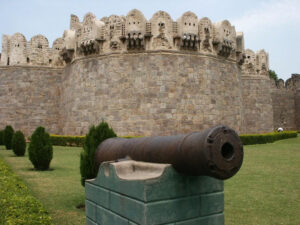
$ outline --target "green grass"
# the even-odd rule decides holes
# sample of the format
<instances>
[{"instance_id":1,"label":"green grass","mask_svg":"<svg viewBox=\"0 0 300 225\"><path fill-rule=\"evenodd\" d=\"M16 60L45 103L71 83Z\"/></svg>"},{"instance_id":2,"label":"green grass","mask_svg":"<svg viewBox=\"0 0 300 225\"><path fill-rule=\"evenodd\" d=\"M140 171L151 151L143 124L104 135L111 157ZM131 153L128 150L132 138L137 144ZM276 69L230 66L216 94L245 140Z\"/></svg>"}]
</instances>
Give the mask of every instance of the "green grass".
<instances>
[{"instance_id":1,"label":"green grass","mask_svg":"<svg viewBox=\"0 0 300 225\"><path fill-rule=\"evenodd\" d=\"M79 161L79 155L82 148L72 147L62 147L54 146L53 159L50 165L50 171L38 171L34 170L26 152L25 157L15 157L12 151L4 150L5 146L1 146L0 155L24 181L28 186L31 191L32 195L39 199L52 218L54 223L60 225L68 225L85 224L85 212L76 208L77 204L84 203L84 189L80 184Z\"/></svg>"},{"instance_id":2,"label":"green grass","mask_svg":"<svg viewBox=\"0 0 300 225\"><path fill-rule=\"evenodd\" d=\"M0 158L0 224L12 225L17 224L43 225L51 225L51 219L47 212L43 208L38 200L31 195L29 189L16 174L12 172L9 166Z\"/></svg>"},{"instance_id":3,"label":"green grass","mask_svg":"<svg viewBox=\"0 0 300 225\"><path fill-rule=\"evenodd\" d=\"M225 182L225 219L226 225L299 225L300 199L300 137L288 139L269 144L245 146L245 154L243 166L237 175ZM38 198L49 212L55 224L62 225L85 224L85 216L83 211L76 209L76 205L84 202L84 188L80 185L79 162L79 155L82 148L70 147L58 147L54 146L54 155L51 165L52 171L39 172L32 169L33 167L27 157L14 157L12 151L0 150L0 155L12 168L28 185L33 195ZM0 149L5 149L2 145Z\"/></svg>"},{"instance_id":4,"label":"green grass","mask_svg":"<svg viewBox=\"0 0 300 225\"><path fill-rule=\"evenodd\" d=\"M242 167L238 174L225 182L225 217L226 225L299 225L300 223L300 171L300 136L295 138L279 141L269 144L246 146L244 160Z\"/></svg>"}]
</instances>

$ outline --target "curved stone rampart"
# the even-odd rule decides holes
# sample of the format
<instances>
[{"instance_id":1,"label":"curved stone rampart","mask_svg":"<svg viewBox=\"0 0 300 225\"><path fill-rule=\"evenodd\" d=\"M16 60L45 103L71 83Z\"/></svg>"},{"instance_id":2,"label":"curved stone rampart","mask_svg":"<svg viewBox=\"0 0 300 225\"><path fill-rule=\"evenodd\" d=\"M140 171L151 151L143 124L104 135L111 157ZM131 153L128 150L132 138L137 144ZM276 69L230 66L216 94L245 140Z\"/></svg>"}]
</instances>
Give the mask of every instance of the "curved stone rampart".
<instances>
[{"instance_id":1,"label":"curved stone rampart","mask_svg":"<svg viewBox=\"0 0 300 225\"><path fill-rule=\"evenodd\" d=\"M242 103L240 85L240 71L235 62L221 60L217 58L196 54L186 54L162 52L151 52L153 53L117 54L86 58L76 60L66 68L62 83L62 99L63 113L62 117L64 122L63 134L85 134L90 124L98 123L103 118L110 123L119 135L160 135L184 133L204 129L222 123L241 131L242 123Z\"/></svg>"}]
</instances>

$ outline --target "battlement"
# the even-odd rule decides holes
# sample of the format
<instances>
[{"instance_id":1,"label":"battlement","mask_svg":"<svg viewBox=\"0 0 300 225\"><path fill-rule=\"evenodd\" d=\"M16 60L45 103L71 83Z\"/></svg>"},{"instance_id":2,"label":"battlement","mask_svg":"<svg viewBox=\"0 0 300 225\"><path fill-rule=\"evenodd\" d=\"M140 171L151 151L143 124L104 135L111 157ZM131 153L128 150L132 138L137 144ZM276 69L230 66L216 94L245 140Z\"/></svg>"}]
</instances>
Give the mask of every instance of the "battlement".
<instances>
[{"instance_id":1,"label":"battlement","mask_svg":"<svg viewBox=\"0 0 300 225\"><path fill-rule=\"evenodd\" d=\"M130 52L137 52L159 50L164 50L205 53L236 60L240 63L243 59L244 47L243 33L236 34L235 27L231 25L229 21L225 20L217 23L213 23L206 17L199 20L195 14L189 11L185 13L175 22L167 12L161 11L156 12L149 21L144 16L140 11L133 9L125 16L112 15L98 20L95 15L91 13L87 13L81 23L77 16L71 14L70 30L65 30L63 38L66 44L62 54L66 62L70 62L75 58L82 57L87 55L98 54Z\"/></svg>"},{"instance_id":2,"label":"battlement","mask_svg":"<svg viewBox=\"0 0 300 225\"><path fill-rule=\"evenodd\" d=\"M210 19L206 17L200 19L193 13L189 11L184 13L181 17L174 21L168 13L163 11L158 11L148 21L140 11L133 9L125 16L112 15L98 20L93 13L87 13L81 23L77 15L71 15L70 24L70 29L64 31L63 37L55 40L51 49L50 47L47 38L41 35L34 36L28 43L24 35L17 33L12 36L3 35L2 48L1 65L35 65L64 66L64 62L69 63L76 58L93 55L112 53L139 52L162 50L179 51L186 53L201 53L234 60L241 65L244 59L244 43L243 32L236 33L235 28L228 20L212 23Z\"/></svg>"},{"instance_id":3,"label":"battlement","mask_svg":"<svg viewBox=\"0 0 300 225\"><path fill-rule=\"evenodd\" d=\"M244 63L242 66L243 75L261 75L269 77L269 57L268 53L264 50L261 50L256 53L255 54L253 50L247 49L245 51L245 58Z\"/></svg>"},{"instance_id":4,"label":"battlement","mask_svg":"<svg viewBox=\"0 0 300 225\"><path fill-rule=\"evenodd\" d=\"M63 45L63 38L57 38L53 43L52 48L49 47L49 43L47 38L42 35L36 35L31 38L30 41L27 41L24 35L20 33L16 33L13 36L5 35L2 36L2 52L0 60L0 65L4 66L17 65L35 65L40 66L61 67L65 65L65 64L60 55Z\"/></svg>"},{"instance_id":5,"label":"battlement","mask_svg":"<svg viewBox=\"0 0 300 225\"><path fill-rule=\"evenodd\" d=\"M288 79L285 82L283 79L279 79L278 81L271 79L271 86L273 89L286 90L295 91L300 90L300 74L292 74L292 76Z\"/></svg>"}]
</instances>

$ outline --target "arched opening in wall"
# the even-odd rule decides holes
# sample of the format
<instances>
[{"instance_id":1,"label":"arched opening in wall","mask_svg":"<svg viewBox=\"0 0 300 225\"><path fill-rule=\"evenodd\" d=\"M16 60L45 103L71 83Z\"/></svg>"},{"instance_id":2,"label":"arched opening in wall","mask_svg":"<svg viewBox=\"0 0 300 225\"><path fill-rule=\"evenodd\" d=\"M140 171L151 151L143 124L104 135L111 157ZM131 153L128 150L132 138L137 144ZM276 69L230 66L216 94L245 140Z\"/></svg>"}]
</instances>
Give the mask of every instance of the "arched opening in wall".
<instances>
[{"instance_id":1,"label":"arched opening in wall","mask_svg":"<svg viewBox=\"0 0 300 225\"><path fill-rule=\"evenodd\" d=\"M11 64L10 63L10 58L8 56L7 61L7 65Z\"/></svg>"},{"instance_id":2,"label":"arched opening in wall","mask_svg":"<svg viewBox=\"0 0 300 225\"><path fill-rule=\"evenodd\" d=\"M52 60L52 59L49 59L49 63L51 66Z\"/></svg>"},{"instance_id":3,"label":"arched opening in wall","mask_svg":"<svg viewBox=\"0 0 300 225\"><path fill-rule=\"evenodd\" d=\"M30 61L30 58L28 56L27 58L27 62L29 65Z\"/></svg>"}]
</instances>

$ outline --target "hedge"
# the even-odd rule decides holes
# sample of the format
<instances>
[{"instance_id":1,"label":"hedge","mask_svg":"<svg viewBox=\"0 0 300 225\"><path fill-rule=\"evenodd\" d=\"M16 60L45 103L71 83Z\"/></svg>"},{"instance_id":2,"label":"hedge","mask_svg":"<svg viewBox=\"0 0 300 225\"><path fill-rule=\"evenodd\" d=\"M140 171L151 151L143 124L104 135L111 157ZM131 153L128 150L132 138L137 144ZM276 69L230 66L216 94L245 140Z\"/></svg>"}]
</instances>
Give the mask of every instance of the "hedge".
<instances>
[{"instance_id":1,"label":"hedge","mask_svg":"<svg viewBox=\"0 0 300 225\"><path fill-rule=\"evenodd\" d=\"M244 134L240 135L241 140L244 145L263 144L268 143L272 143L275 141L284 139L297 137L297 131L286 131L282 132L276 132L261 134Z\"/></svg>"},{"instance_id":2,"label":"hedge","mask_svg":"<svg viewBox=\"0 0 300 225\"><path fill-rule=\"evenodd\" d=\"M15 225L13 224L32 225L48 225L53 224L51 218L36 198L31 195L27 187L16 174L12 172L12 170L4 162L0 157L0 220L0 224Z\"/></svg>"},{"instance_id":3,"label":"hedge","mask_svg":"<svg viewBox=\"0 0 300 225\"><path fill-rule=\"evenodd\" d=\"M260 144L271 143L278 140L290 138L297 137L297 132L299 133L299 131L284 131L282 132L274 132L262 134L241 134L240 137L244 145ZM50 136L51 142L52 140L53 145L62 146L75 146L82 147L85 140L85 136L69 136L57 135L51 134ZM142 137L144 136L122 136L122 138L137 138Z\"/></svg>"},{"instance_id":4,"label":"hedge","mask_svg":"<svg viewBox=\"0 0 300 225\"><path fill-rule=\"evenodd\" d=\"M85 140L85 136L74 136L56 135L52 134L51 133L50 138L52 142L52 145L61 146L76 146L80 147L83 146Z\"/></svg>"}]
</instances>

